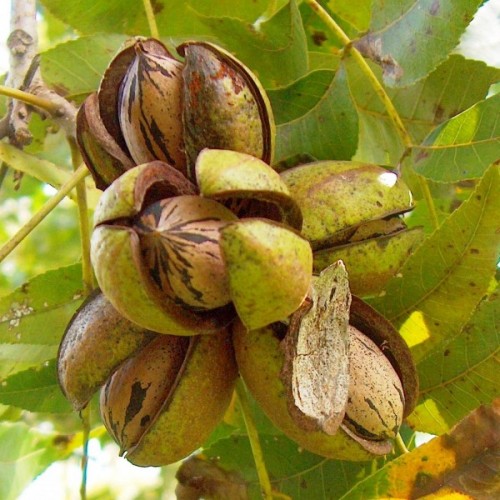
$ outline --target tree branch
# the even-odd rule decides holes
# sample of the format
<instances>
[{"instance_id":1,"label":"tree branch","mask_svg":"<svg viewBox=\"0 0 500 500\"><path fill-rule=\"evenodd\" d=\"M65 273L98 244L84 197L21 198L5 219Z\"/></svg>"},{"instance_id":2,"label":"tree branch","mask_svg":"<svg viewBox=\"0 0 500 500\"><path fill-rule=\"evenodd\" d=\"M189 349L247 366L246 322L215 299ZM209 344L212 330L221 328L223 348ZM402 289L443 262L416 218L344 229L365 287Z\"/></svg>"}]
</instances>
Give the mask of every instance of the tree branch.
<instances>
[{"instance_id":1,"label":"tree branch","mask_svg":"<svg viewBox=\"0 0 500 500\"><path fill-rule=\"evenodd\" d=\"M59 126L63 128L69 137L75 137L75 124L76 110L75 106L46 86L42 79L39 67L36 13L36 0L12 0L11 13L11 32L7 42L10 53L10 67L6 87L28 93L42 100L48 100L52 102L51 109L43 108L34 108L43 117L51 117ZM29 99L25 102L20 95L10 101L7 115L0 120L0 139L8 136L11 143L21 148L31 142L32 137L28 127L33 104Z\"/></svg>"}]
</instances>

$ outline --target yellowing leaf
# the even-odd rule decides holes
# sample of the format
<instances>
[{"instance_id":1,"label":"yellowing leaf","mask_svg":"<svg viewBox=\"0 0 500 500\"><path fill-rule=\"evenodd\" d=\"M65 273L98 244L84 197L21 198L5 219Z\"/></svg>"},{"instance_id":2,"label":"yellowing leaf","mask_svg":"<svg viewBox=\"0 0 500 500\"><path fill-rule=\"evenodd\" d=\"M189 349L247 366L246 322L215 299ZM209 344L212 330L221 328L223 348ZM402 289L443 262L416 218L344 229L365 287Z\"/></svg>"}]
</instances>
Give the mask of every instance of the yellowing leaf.
<instances>
[{"instance_id":1,"label":"yellowing leaf","mask_svg":"<svg viewBox=\"0 0 500 500\"><path fill-rule=\"evenodd\" d=\"M447 434L433 440L394 460L350 490L342 499L377 498L395 498L406 499L447 497L453 498L494 499L500 495L500 463L497 458L500 451L500 398L490 407L482 406L470 414Z\"/></svg>"}]
</instances>

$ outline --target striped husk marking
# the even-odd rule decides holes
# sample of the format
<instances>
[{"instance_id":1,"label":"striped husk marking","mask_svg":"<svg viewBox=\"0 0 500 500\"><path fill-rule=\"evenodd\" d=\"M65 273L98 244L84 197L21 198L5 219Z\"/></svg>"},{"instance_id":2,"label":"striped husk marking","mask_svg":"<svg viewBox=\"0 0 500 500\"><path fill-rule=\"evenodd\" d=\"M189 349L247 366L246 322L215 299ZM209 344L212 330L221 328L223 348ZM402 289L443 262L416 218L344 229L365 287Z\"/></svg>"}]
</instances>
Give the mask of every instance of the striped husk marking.
<instances>
[{"instance_id":1,"label":"striped husk marking","mask_svg":"<svg viewBox=\"0 0 500 500\"><path fill-rule=\"evenodd\" d=\"M164 56L148 53L141 43L137 43L135 59L130 66L120 86L119 95L119 120L123 135L130 153L135 162L139 164L158 159L166 162L184 172L185 166L185 158L183 146L182 113L182 64L168 55L167 51Z\"/></svg>"},{"instance_id":2,"label":"striped husk marking","mask_svg":"<svg viewBox=\"0 0 500 500\"><path fill-rule=\"evenodd\" d=\"M205 310L220 307L230 302L228 279L226 268L219 245L220 229L236 218L229 210L215 201L187 195L164 200L151 205L143 212L135 227L140 236L141 251L149 277L160 294L166 294L180 305L193 309Z\"/></svg>"}]
</instances>

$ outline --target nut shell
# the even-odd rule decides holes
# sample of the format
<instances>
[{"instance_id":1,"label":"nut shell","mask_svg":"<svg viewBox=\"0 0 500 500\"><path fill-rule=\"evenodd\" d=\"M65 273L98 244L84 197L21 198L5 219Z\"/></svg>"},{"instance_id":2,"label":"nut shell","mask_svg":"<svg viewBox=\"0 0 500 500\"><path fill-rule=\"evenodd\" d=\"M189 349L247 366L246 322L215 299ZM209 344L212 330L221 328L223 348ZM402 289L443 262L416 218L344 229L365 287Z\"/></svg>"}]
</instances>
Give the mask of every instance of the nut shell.
<instances>
[{"instance_id":1,"label":"nut shell","mask_svg":"<svg viewBox=\"0 0 500 500\"><path fill-rule=\"evenodd\" d=\"M104 391L102 411L105 416L104 420L111 433L119 443L131 463L141 466L162 466L182 459L200 447L222 418L230 402L237 374L235 359L228 332L220 331L216 335L194 337L172 341L173 336L163 336L156 342L182 344L187 341L189 345L173 381L171 377L178 365L178 349L165 349L174 355L175 361L170 366L169 375L165 373L164 356L146 352L128 362L125 369L130 372L125 378L138 384L142 390L137 392L141 397L134 399L132 385L120 389L118 381L122 377L119 370L115 374ZM135 442L126 440L127 447L121 440L122 432L127 424L133 422L141 437ZM116 404L108 405L106 393L111 394L112 388L120 390ZM158 396L168 393L158 409ZM148 399L149 390L153 395ZM150 350L155 350L153 345Z\"/></svg>"},{"instance_id":2,"label":"nut shell","mask_svg":"<svg viewBox=\"0 0 500 500\"><path fill-rule=\"evenodd\" d=\"M106 381L109 376L117 369L120 364L154 339L157 335L138 326L122 317L101 292L97 291L90 295L74 315L67 327L60 345L57 359L58 379L62 391L75 410L79 411L85 407L92 396Z\"/></svg>"},{"instance_id":3,"label":"nut shell","mask_svg":"<svg viewBox=\"0 0 500 500\"><path fill-rule=\"evenodd\" d=\"M355 461L371 460L374 454L387 454L393 446L388 441L372 442L364 440L359 441L353 439L342 424L335 435L328 435L321 431L313 430L309 431L299 427L290 415L286 396L287 392L280 378L280 374L284 361L284 355L280 347L281 328L276 324L261 329L249 331L238 321L233 328L233 340L236 357L240 373L248 388L265 413L278 428L302 447L314 453L330 458Z\"/></svg>"},{"instance_id":4,"label":"nut shell","mask_svg":"<svg viewBox=\"0 0 500 500\"><path fill-rule=\"evenodd\" d=\"M272 161L274 148L275 126L270 103L266 94L257 79L249 69L228 52L213 44L201 42L187 42L178 48L179 53L185 57L185 66L183 70L184 89L183 94L184 101L183 116L185 143L189 175L194 177L194 165L199 152L206 147L232 150L246 153L261 159L269 165Z\"/></svg>"},{"instance_id":5,"label":"nut shell","mask_svg":"<svg viewBox=\"0 0 500 500\"><path fill-rule=\"evenodd\" d=\"M350 325L349 330L350 339L349 366L350 383L348 400L344 422L357 435L371 440L394 439L398 432L402 422L405 403L403 389L400 379L391 364L374 342Z\"/></svg>"},{"instance_id":6,"label":"nut shell","mask_svg":"<svg viewBox=\"0 0 500 500\"><path fill-rule=\"evenodd\" d=\"M183 142L182 115L182 72L183 64L176 60L160 42L151 40L144 42L138 39L134 45L135 56L128 67L120 85L118 103L118 115L121 131L131 156L137 164L155 160L161 160L182 171L186 170ZM153 42L155 46L151 49Z\"/></svg>"}]
</instances>

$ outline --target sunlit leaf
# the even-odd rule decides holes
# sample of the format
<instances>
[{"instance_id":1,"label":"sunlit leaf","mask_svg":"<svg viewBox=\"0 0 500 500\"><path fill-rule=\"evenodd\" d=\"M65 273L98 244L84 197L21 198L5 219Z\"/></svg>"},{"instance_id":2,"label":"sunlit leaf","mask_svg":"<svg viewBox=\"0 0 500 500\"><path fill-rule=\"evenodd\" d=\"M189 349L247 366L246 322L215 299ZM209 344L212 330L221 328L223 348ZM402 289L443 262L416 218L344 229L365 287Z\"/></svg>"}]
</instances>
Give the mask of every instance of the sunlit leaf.
<instances>
[{"instance_id":1,"label":"sunlit leaf","mask_svg":"<svg viewBox=\"0 0 500 500\"><path fill-rule=\"evenodd\" d=\"M99 35L83 37L60 44L41 54L41 69L44 80L47 85L69 100L74 100L79 103L90 93L97 89L101 78L107 66L127 37L120 35Z\"/></svg>"},{"instance_id":2,"label":"sunlit leaf","mask_svg":"<svg viewBox=\"0 0 500 500\"><path fill-rule=\"evenodd\" d=\"M318 159L350 159L356 150L357 140L357 116L347 86L345 71L341 68L335 73L325 70L315 71L288 87L280 90L269 92L272 105L276 113L278 125L277 130L277 143L276 162L298 154L308 154Z\"/></svg>"},{"instance_id":3,"label":"sunlit leaf","mask_svg":"<svg viewBox=\"0 0 500 500\"><path fill-rule=\"evenodd\" d=\"M391 86L407 86L426 76L448 57L449 53L458 43L461 36L480 4L481 0L405 0L389 3L382 0L373 0L370 30L357 44L358 48L367 56L380 64L384 71L384 81Z\"/></svg>"},{"instance_id":4,"label":"sunlit leaf","mask_svg":"<svg viewBox=\"0 0 500 500\"><path fill-rule=\"evenodd\" d=\"M0 403L13 406L34 412L63 413L73 412L72 408L61 392L57 379L56 359L46 362L37 368L31 368L27 370L19 372L3 380L0 386Z\"/></svg>"},{"instance_id":5,"label":"sunlit leaf","mask_svg":"<svg viewBox=\"0 0 500 500\"><path fill-rule=\"evenodd\" d=\"M54 462L66 458L76 448L82 445L82 433L69 437L52 432L41 432L21 422L0 422L0 463L0 499L5 500L16 500L27 485L50 465Z\"/></svg>"},{"instance_id":6,"label":"sunlit leaf","mask_svg":"<svg viewBox=\"0 0 500 500\"><path fill-rule=\"evenodd\" d=\"M421 360L459 332L468 321L476 306L488 289L490 280L494 277L499 256L500 236L498 229L498 214L500 210L500 167L494 164L487 172L475 191L412 255L397 275L387 285L383 296L370 300L373 306L395 324L410 345L417 360Z\"/></svg>"},{"instance_id":7,"label":"sunlit leaf","mask_svg":"<svg viewBox=\"0 0 500 500\"><path fill-rule=\"evenodd\" d=\"M422 144L414 149L413 154L415 169L419 174L436 181L453 182L481 177L490 164L500 159L500 122L499 118L500 100L500 93L476 104L464 112L440 126L427 137Z\"/></svg>"},{"instance_id":8,"label":"sunlit leaf","mask_svg":"<svg viewBox=\"0 0 500 500\"><path fill-rule=\"evenodd\" d=\"M411 452L402 456L391 462L374 474L354 486L342 499L379 498L459 498L490 499L497 498L500 493L500 463L498 459L500 436L500 400L496 400L492 407L480 407L469 415L447 434L434 439Z\"/></svg>"},{"instance_id":9,"label":"sunlit leaf","mask_svg":"<svg viewBox=\"0 0 500 500\"><path fill-rule=\"evenodd\" d=\"M0 379L4 378L7 374L10 374L12 370L25 369L35 365L39 365L43 362L55 357L57 350L57 346L53 345L19 344L0 344Z\"/></svg>"},{"instance_id":10,"label":"sunlit leaf","mask_svg":"<svg viewBox=\"0 0 500 500\"><path fill-rule=\"evenodd\" d=\"M447 431L470 411L482 404L490 404L498 392L500 365L498 354L500 347L500 298L498 291L482 301L469 322L446 346L444 350L432 354L418 365L420 384L420 403L409 418L409 423L418 430L435 434L440 434Z\"/></svg>"}]
</instances>

